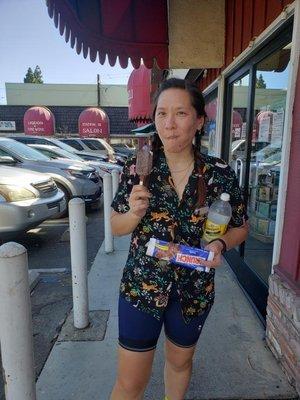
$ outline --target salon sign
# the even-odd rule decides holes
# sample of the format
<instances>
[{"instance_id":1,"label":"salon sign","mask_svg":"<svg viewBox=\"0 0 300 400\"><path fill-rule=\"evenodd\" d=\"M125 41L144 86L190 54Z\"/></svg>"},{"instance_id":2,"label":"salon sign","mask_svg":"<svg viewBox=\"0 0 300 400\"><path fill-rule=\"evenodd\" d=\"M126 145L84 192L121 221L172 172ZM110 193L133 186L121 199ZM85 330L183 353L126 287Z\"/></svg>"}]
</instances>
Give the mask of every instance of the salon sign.
<instances>
[{"instance_id":1,"label":"salon sign","mask_svg":"<svg viewBox=\"0 0 300 400\"><path fill-rule=\"evenodd\" d=\"M16 129L16 125L15 121L0 121L0 131L15 131Z\"/></svg>"}]
</instances>

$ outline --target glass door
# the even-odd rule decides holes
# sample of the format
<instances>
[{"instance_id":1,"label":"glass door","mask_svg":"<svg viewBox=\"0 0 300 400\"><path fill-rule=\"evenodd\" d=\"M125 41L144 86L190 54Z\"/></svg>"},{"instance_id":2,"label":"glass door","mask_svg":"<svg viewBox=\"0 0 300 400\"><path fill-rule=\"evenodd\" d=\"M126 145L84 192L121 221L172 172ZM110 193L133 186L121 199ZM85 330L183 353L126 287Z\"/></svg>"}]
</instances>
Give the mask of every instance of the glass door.
<instances>
[{"instance_id":1,"label":"glass door","mask_svg":"<svg viewBox=\"0 0 300 400\"><path fill-rule=\"evenodd\" d=\"M244 260L258 275L267 285L272 266L272 260L277 209L278 189L279 184L284 121L291 44L287 44L258 63L256 67L256 79L254 99L254 113L252 123L252 129L248 193L248 213L250 220L250 232L245 245Z\"/></svg>"},{"instance_id":2,"label":"glass door","mask_svg":"<svg viewBox=\"0 0 300 400\"><path fill-rule=\"evenodd\" d=\"M290 61L291 35L291 25L274 40L258 52L241 68L227 78L224 114L224 135L223 156L236 172L246 205L249 218L250 228L248 239L240 246L228 252L226 258L237 277L245 293L258 311L260 316L265 317L268 292L268 279L271 272L277 209L278 189L280 176L281 156L288 78Z\"/></svg>"}]
</instances>

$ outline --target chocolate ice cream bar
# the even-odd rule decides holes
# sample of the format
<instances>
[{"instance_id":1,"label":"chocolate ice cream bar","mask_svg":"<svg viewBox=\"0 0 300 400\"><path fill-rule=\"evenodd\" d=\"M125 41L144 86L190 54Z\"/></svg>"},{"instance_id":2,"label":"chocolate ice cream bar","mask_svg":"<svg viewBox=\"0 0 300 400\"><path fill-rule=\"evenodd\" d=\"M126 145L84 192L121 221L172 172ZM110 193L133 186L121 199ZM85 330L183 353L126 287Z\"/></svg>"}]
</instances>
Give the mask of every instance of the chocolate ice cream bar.
<instances>
[{"instance_id":1,"label":"chocolate ice cream bar","mask_svg":"<svg viewBox=\"0 0 300 400\"><path fill-rule=\"evenodd\" d=\"M148 145L144 145L141 149L138 150L136 157L136 172L140 179L140 185L143 185L143 181L147 175L148 176L150 174L152 167L153 156L149 146Z\"/></svg>"},{"instance_id":2,"label":"chocolate ice cream bar","mask_svg":"<svg viewBox=\"0 0 300 400\"><path fill-rule=\"evenodd\" d=\"M214 256L213 252L204 250L202 249L160 240L155 238L151 238L147 245L146 255L154 257L160 259L168 261L172 263L176 264L199 271L209 272L210 268L201 265L202 260L212 260Z\"/></svg>"}]
</instances>

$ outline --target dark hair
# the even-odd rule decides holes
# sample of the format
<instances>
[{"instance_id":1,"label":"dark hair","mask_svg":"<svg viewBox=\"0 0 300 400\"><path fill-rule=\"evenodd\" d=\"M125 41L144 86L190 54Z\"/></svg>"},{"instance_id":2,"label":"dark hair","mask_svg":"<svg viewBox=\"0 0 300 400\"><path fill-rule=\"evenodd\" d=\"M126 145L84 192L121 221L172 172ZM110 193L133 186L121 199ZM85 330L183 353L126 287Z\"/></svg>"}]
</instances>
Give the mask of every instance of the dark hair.
<instances>
[{"instance_id":1,"label":"dark hair","mask_svg":"<svg viewBox=\"0 0 300 400\"><path fill-rule=\"evenodd\" d=\"M169 89L181 89L187 91L189 94L191 99L191 103L196 112L198 117L202 116L206 119L205 104L203 96L199 88L195 84L183 79L175 78L171 78L162 82L155 95L153 101L153 120L155 120L155 114L159 97L160 97L161 93ZM195 208L195 212L205 205L206 191L206 185L203 176L203 171L205 164L200 153L201 137L204 133L204 129L202 125L201 131L197 130L195 134L195 138L194 155L198 174L197 195L197 199ZM162 143L157 133L155 133L152 146L153 149L154 163L159 150L162 146Z\"/></svg>"}]
</instances>

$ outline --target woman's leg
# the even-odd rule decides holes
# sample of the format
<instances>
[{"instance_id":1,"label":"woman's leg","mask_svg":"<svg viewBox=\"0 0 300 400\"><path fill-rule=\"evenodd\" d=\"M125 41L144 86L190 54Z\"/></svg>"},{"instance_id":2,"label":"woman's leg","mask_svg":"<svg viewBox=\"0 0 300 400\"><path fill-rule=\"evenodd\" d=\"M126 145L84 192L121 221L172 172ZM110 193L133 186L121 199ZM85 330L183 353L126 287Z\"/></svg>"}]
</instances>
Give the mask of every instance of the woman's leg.
<instances>
[{"instance_id":1,"label":"woman's leg","mask_svg":"<svg viewBox=\"0 0 300 400\"><path fill-rule=\"evenodd\" d=\"M119 346L118 357L118 370L117 379L111 395L110 400L141 400L150 377L155 349L154 350L142 352L129 351Z\"/></svg>"},{"instance_id":2,"label":"woman's leg","mask_svg":"<svg viewBox=\"0 0 300 400\"><path fill-rule=\"evenodd\" d=\"M180 347L173 344L170 340L166 339L165 348L165 367L164 372L165 388L165 392L168 400L183 400L186 392L188 388L192 372L192 363L193 357L195 350L195 346L187 348Z\"/></svg>"}]
</instances>

